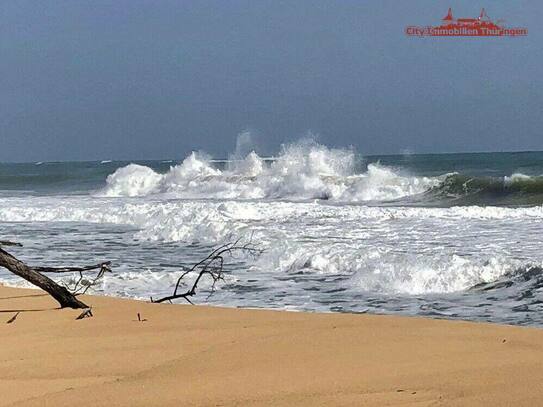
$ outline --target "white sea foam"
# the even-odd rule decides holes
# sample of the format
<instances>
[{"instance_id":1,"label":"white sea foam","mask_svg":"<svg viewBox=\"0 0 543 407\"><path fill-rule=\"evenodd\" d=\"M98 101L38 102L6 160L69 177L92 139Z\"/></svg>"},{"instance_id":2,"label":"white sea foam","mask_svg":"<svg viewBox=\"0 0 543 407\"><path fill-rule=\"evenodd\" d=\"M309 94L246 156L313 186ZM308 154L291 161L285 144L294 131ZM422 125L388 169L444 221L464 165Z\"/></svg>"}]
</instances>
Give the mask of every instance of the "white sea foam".
<instances>
[{"instance_id":1,"label":"white sea foam","mask_svg":"<svg viewBox=\"0 0 543 407\"><path fill-rule=\"evenodd\" d=\"M159 185L163 178L163 176L153 171L152 169L145 166L134 164L130 164L117 170L112 174L107 177L108 190L105 194L107 196L144 196L158 191Z\"/></svg>"},{"instance_id":2,"label":"white sea foam","mask_svg":"<svg viewBox=\"0 0 543 407\"><path fill-rule=\"evenodd\" d=\"M441 255L430 257L423 257L415 255L393 253L389 250L383 250L377 248L367 251L358 251L341 250L329 252L305 253L290 263L284 255L282 261L286 266L285 271L292 270L305 270L322 274L343 275L351 275L346 286L352 288L353 285L366 292L397 293L413 295L433 293L448 293L466 290L477 284L494 281L505 273L520 267L522 263L508 260L504 258L492 258L488 260L472 260L455 255Z\"/></svg>"},{"instance_id":3,"label":"white sea foam","mask_svg":"<svg viewBox=\"0 0 543 407\"><path fill-rule=\"evenodd\" d=\"M498 220L514 222L530 226L543 221L543 207L516 208L482 207L421 208L417 207L384 207L337 205L326 205L315 203L232 201L184 201L156 200L150 197L143 200L78 197L42 197L0 198L0 222L79 222L103 224L120 224L133 226L139 230L137 237L146 240L178 241L189 242L202 241L219 243L230 232L235 233L252 222L268 222L272 228L293 227L290 223L302 218L306 221L341 228L346 236L362 227L387 225L387 231L396 233L401 225L436 225L447 228L449 224L461 227L463 222L473 221Z\"/></svg>"},{"instance_id":4,"label":"white sea foam","mask_svg":"<svg viewBox=\"0 0 543 407\"><path fill-rule=\"evenodd\" d=\"M242 199L325 199L351 202L385 200L390 200L421 193L440 182L437 178L417 177L399 174L392 169L376 163L368 165L367 173L355 174L356 156L352 150L331 149L311 142L307 142L286 146L271 164L266 163L253 151L242 158L230 161L224 170L215 169L208 158L193 152L179 165L170 167L168 173L160 174L147 167L131 164L118 170L107 178L107 187L97 195L112 197L135 196L144 196L164 194L181 198Z\"/></svg>"},{"instance_id":5,"label":"white sea foam","mask_svg":"<svg viewBox=\"0 0 543 407\"><path fill-rule=\"evenodd\" d=\"M527 175L520 173L516 172L518 173L514 173L510 176L505 176L504 179L504 184L509 185L510 185L516 182L528 181L532 181L534 182L541 178L541 176L537 177Z\"/></svg>"},{"instance_id":6,"label":"white sea foam","mask_svg":"<svg viewBox=\"0 0 543 407\"><path fill-rule=\"evenodd\" d=\"M96 290L104 293L142 298L168 293L180 269L176 264L190 264L209 250L209 246L218 244L233 237L251 237L266 251L256 260L239 255L226 283L212 300L218 304L290 307L301 309L328 310L331 302L350 301L352 310L367 303L366 299L401 295L416 296L397 305L381 303L380 309L401 310L408 306L417 307L417 296L460 293L477 284L493 281L531 261L540 262L540 231L543 226L543 208L453 207L449 208L381 207L308 202L217 200L171 200L151 194L137 199L81 196L0 197L0 222L23 222L22 225L3 223L2 229L21 231L25 258L33 263L43 262L44 241L64 249L48 251L48 260L56 264L92 263L96 260L86 244L96 244L101 257L114 260L114 270ZM12 275L0 275L1 281L16 282ZM75 226L62 222L78 222ZM33 250L34 241L40 242ZM192 252L203 246L200 252Z\"/></svg>"}]
</instances>

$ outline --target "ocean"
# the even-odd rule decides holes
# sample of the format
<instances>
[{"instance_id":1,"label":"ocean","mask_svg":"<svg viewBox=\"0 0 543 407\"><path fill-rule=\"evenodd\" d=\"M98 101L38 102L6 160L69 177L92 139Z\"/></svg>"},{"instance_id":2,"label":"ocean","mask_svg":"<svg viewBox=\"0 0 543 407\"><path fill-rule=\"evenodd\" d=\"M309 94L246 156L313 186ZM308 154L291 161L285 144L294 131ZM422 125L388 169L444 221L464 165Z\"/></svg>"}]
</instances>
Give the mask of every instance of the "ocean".
<instances>
[{"instance_id":1,"label":"ocean","mask_svg":"<svg viewBox=\"0 0 543 407\"><path fill-rule=\"evenodd\" d=\"M80 265L112 260L114 271L93 289L94 293L143 299L169 294L181 270L206 256L216 245L239 238L250 239L265 251L256 258L238 253L226 262L226 279L208 299L211 283L205 281L195 302L222 306L264 308L303 311L397 314L539 326L543 325L543 156L542 152L365 156L351 149L333 149L310 141L285 146L275 157L262 158L253 152L220 160L196 152L178 161L0 163L0 239L20 241L24 246L10 251L31 265ZM7 271L0 271L0 281L9 285L28 286Z\"/></svg>"}]
</instances>

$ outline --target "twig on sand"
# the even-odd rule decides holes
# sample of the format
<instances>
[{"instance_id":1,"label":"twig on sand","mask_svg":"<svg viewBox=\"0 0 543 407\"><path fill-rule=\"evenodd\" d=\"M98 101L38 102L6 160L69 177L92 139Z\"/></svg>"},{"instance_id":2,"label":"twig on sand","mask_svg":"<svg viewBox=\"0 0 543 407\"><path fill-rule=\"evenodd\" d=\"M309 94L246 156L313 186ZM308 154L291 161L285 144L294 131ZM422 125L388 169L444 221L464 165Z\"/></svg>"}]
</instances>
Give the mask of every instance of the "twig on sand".
<instances>
[{"instance_id":1,"label":"twig on sand","mask_svg":"<svg viewBox=\"0 0 543 407\"><path fill-rule=\"evenodd\" d=\"M21 312L17 312L16 314L7 321L6 320L6 324L10 324L14 322L19 314Z\"/></svg>"},{"instance_id":2,"label":"twig on sand","mask_svg":"<svg viewBox=\"0 0 543 407\"><path fill-rule=\"evenodd\" d=\"M90 308L89 308L85 310L75 319L77 320L81 320L81 319L93 317L92 309Z\"/></svg>"}]
</instances>

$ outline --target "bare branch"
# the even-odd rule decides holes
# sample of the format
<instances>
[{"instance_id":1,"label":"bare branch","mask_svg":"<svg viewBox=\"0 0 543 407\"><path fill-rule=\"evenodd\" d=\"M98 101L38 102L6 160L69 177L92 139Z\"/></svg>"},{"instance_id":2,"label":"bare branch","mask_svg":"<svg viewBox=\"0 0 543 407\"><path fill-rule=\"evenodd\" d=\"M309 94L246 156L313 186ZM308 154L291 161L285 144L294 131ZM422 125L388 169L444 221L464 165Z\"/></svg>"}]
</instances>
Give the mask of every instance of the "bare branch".
<instances>
[{"instance_id":1,"label":"bare branch","mask_svg":"<svg viewBox=\"0 0 543 407\"><path fill-rule=\"evenodd\" d=\"M107 262L100 265L95 266L91 266L79 268L71 268L77 270L69 270L72 271L77 271L80 277L71 285L65 283L65 286L72 294L77 295L81 295L86 293L90 287L95 286L103 277L105 273L111 271L109 266L110 262ZM84 277L83 272L87 271L94 270L99 267L100 268L98 272L94 277L95 278L88 279ZM69 268L65 268L63 269L55 269L58 270L64 270L62 271L54 271L57 272L66 272Z\"/></svg>"},{"instance_id":2,"label":"bare branch","mask_svg":"<svg viewBox=\"0 0 543 407\"><path fill-rule=\"evenodd\" d=\"M34 270L23 262L19 260L12 255L1 248L0 249L0 267L4 267L16 275L37 286L47 292L56 300L57 300L62 308L66 307L75 308L88 308L88 306L78 299L64 287L60 286L54 281L48 277Z\"/></svg>"},{"instance_id":3,"label":"bare branch","mask_svg":"<svg viewBox=\"0 0 543 407\"><path fill-rule=\"evenodd\" d=\"M9 241L3 240L5 241L0 240L0 246L15 246L22 247L23 245L21 243Z\"/></svg>"},{"instance_id":4,"label":"bare branch","mask_svg":"<svg viewBox=\"0 0 543 407\"><path fill-rule=\"evenodd\" d=\"M112 262L108 261L99 264L81 267L33 267L34 270L43 273L63 273L76 272L79 276L77 280L70 284L63 284L73 295L81 295L86 293L90 287L95 286L103 277L106 272L111 272L110 263ZM82 273L98 270L97 274L91 279L85 277Z\"/></svg>"},{"instance_id":5,"label":"bare branch","mask_svg":"<svg viewBox=\"0 0 543 407\"><path fill-rule=\"evenodd\" d=\"M176 283L172 295L160 298L155 300L151 296L151 302L158 303L170 301L181 298L192 304L194 303L188 298L194 296L200 282L204 276L208 276L213 281L208 297L208 300L215 291L217 282L224 281L224 259L225 255L232 256L234 252L243 252L255 256L264 252L251 242L252 238L246 243L242 244L240 238L233 242L227 243L220 246L215 249L206 257L181 274ZM179 292L183 279L192 272L199 273L188 290L182 293Z\"/></svg>"},{"instance_id":6,"label":"bare branch","mask_svg":"<svg viewBox=\"0 0 543 407\"><path fill-rule=\"evenodd\" d=\"M1 248L0 249L0 267L4 267L13 273L31 283L39 287L48 293L59 302L61 307L80 308L90 308L75 296L86 293L89 288L97 283L98 280L102 278L106 271L111 271L110 266L110 262L105 262L90 266L78 267L33 267L29 266ZM79 273L79 278L72 287L60 285L42 273L65 273L67 272L75 272ZM98 270L96 276L89 280L84 278L83 272L93 271ZM1 241L1 245L20 246L20 244L12 242Z\"/></svg>"},{"instance_id":7,"label":"bare branch","mask_svg":"<svg viewBox=\"0 0 543 407\"><path fill-rule=\"evenodd\" d=\"M106 262L100 263L93 265L81 267L31 267L36 271L43 273L58 273L79 272L83 272L95 270L104 268L108 268L108 272L110 269L111 261Z\"/></svg>"}]
</instances>

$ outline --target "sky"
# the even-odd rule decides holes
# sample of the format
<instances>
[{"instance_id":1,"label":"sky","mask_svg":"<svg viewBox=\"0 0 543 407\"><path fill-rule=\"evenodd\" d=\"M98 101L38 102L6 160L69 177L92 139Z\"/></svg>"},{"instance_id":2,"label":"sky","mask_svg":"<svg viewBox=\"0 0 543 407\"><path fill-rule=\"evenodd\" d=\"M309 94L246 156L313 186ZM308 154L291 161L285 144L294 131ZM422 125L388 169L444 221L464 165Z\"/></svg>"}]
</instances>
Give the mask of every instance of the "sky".
<instances>
[{"instance_id":1,"label":"sky","mask_svg":"<svg viewBox=\"0 0 543 407\"><path fill-rule=\"evenodd\" d=\"M106 1L4 1L0 3L0 161L27 161L183 158L190 150L203 150L216 157L224 157L234 150L239 133L249 132L256 151L263 155L276 153L281 145L309 136L330 147L353 147L362 154L543 150L543 38L542 31L543 1L510 1L374 0L212 1L118 0ZM507 26L528 27L528 36L516 38L408 38L404 31L407 25L438 25L451 6L456 17L477 17L483 6L491 18L504 20Z\"/></svg>"}]
</instances>

